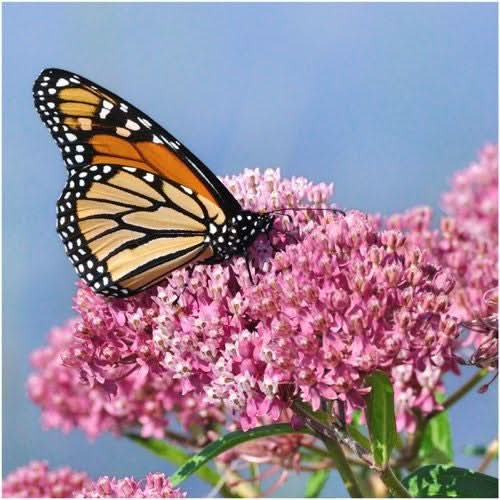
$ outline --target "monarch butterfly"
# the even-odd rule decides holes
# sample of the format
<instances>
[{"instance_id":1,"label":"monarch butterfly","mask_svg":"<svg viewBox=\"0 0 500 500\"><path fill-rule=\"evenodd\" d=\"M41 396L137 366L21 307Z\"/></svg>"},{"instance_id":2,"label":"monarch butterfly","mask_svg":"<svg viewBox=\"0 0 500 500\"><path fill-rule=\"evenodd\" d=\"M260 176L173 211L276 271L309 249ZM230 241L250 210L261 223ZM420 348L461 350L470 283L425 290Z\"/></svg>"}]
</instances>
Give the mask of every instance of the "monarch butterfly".
<instances>
[{"instance_id":1,"label":"monarch butterfly","mask_svg":"<svg viewBox=\"0 0 500 500\"><path fill-rule=\"evenodd\" d=\"M63 242L66 252L79 276L97 293L119 297L131 296L156 284L172 271L195 263L212 264L222 262L234 256L245 256L248 248L259 235L271 231L274 219L273 214L245 211L220 180L190 151L149 117L121 98L90 81L71 72L59 69L45 69L35 81L33 89L35 107L60 149L69 172L65 188L57 203L57 230Z\"/></svg>"}]
</instances>

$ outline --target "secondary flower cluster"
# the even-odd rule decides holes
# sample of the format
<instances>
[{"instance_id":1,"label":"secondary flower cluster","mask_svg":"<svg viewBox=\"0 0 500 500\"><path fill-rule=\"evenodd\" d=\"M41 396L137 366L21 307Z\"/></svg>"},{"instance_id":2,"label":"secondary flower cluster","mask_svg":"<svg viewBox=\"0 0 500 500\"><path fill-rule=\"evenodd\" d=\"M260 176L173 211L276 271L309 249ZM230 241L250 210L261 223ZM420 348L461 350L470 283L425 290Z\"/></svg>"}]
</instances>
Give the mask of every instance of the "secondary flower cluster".
<instances>
[{"instance_id":1,"label":"secondary flower cluster","mask_svg":"<svg viewBox=\"0 0 500 500\"><path fill-rule=\"evenodd\" d=\"M38 370L30 376L27 383L28 392L32 400L42 408L42 423L45 428L57 428L65 432L79 426L91 439L103 432L112 432L118 434L139 425L143 436L163 437L165 428L169 423L168 417L174 415L185 428L196 425L201 435L205 426L224 420L224 416L219 409L202 404L191 395L182 396L179 381L175 380L162 368L153 373L154 365L147 364L128 348L126 330L116 325L108 331L103 324L95 325L93 330L89 331L82 320L70 320L64 326L53 328L49 336L48 345L34 352L31 357L31 363ZM106 317L98 307L104 301L88 292L83 293L90 302L89 307L96 307L96 319L107 321ZM113 348L115 353L126 351L122 359L106 356ZM139 350L145 345L139 342ZM114 346L109 344L112 339ZM108 372L113 374L105 377Z\"/></svg>"},{"instance_id":2,"label":"secondary flower cluster","mask_svg":"<svg viewBox=\"0 0 500 500\"><path fill-rule=\"evenodd\" d=\"M69 498L73 497L96 498L178 498L186 496L180 489L174 489L166 476L161 473L150 473L142 481L137 481L130 477L120 479L104 476L93 482L86 473L75 471L68 467L50 470L46 461L33 461L27 465L16 469L3 480L2 487L2 497L29 498Z\"/></svg>"},{"instance_id":3,"label":"secondary flower cluster","mask_svg":"<svg viewBox=\"0 0 500 500\"><path fill-rule=\"evenodd\" d=\"M462 321L466 322L488 317L497 310L490 300L498 286L498 159L496 146L488 145L480 152L478 161L453 176L453 190L443 196L443 204L448 214L440 219L439 229L432 229L432 211L427 207L418 207L403 214L390 217L387 222L388 227L405 232L410 240L428 254L433 265L446 269L446 273L440 277L444 287L449 280L450 286L449 296L451 308L450 312ZM477 346L482 342L482 335L472 330L465 343ZM453 281L455 286L451 287Z\"/></svg>"},{"instance_id":4,"label":"secondary flower cluster","mask_svg":"<svg viewBox=\"0 0 500 500\"><path fill-rule=\"evenodd\" d=\"M412 430L413 423L410 410L417 407L426 412L438 407L433 395L443 372L455 368L451 347L458 331L457 322L450 314L449 294L455 281L430 252L421 249L416 238L393 228L394 221L385 229L378 218L353 211L344 216L326 211L300 211L278 216L269 240L262 236L251 251L251 279L243 258L234 259L227 265L197 266L190 277L186 270L174 273L165 283L128 300L107 300L81 285L74 305L81 319L66 328L65 341L53 333L52 346L33 357L39 372L29 381L30 394L43 408L46 424L62 428L78 424L92 435L107 430L118 432L131 425L139 425L143 435L162 436L168 423L164 412L172 410L186 426L223 422L223 412L233 412L243 429L255 426L265 415L276 421L288 406L290 391L317 410L321 400L345 400L348 414L363 404L365 374L384 369L395 381L399 429ZM278 170L246 170L243 175L225 181L244 207L254 210L271 210L277 207L326 207L333 186L311 184L303 178L282 180ZM401 229L420 227L420 213L406 215ZM65 368L57 363L62 352ZM76 332L70 342L67 332ZM79 378L88 384L78 387Z\"/></svg>"},{"instance_id":5,"label":"secondary flower cluster","mask_svg":"<svg viewBox=\"0 0 500 500\"><path fill-rule=\"evenodd\" d=\"M113 478L106 476L99 478L98 480L83 488L79 494L74 496L89 498L182 498L187 495L179 489L174 489L169 480L163 473L149 473L143 480L137 481L131 477L126 477L121 479Z\"/></svg>"},{"instance_id":6,"label":"secondary flower cluster","mask_svg":"<svg viewBox=\"0 0 500 500\"><path fill-rule=\"evenodd\" d=\"M50 470L46 461L33 461L27 465L19 468L10 473L2 482L2 497L13 497L34 498L38 497L51 498L56 498L73 497L75 493L79 492L85 487L89 487L92 482L86 473L74 471L68 467Z\"/></svg>"}]
</instances>

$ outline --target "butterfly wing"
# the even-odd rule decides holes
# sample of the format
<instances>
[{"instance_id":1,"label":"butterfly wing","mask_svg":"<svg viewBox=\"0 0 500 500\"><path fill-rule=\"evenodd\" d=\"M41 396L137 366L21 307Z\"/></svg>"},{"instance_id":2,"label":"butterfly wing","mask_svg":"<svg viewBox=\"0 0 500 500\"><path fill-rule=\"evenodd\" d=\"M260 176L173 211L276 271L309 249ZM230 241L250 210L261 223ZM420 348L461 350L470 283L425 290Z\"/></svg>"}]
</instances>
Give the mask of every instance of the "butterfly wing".
<instances>
[{"instance_id":1,"label":"butterfly wing","mask_svg":"<svg viewBox=\"0 0 500 500\"><path fill-rule=\"evenodd\" d=\"M217 177L193 154L176 139L150 118L132 105L111 92L76 74L58 69L45 69L35 81L33 90L35 107L62 151L63 158L71 175L91 164L112 164L133 167L150 172L165 179L185 186L221 208L227 218L241 212L241 206Z\"/></svg>"},{"instance_id":2,"label":"butterfly wing","mask_svg":"<svg viewBox=\"0 0 500 500\"><path fill-rule=\"evenodd\" d=\"M178 268L209 259L214 255L208 236L210 224L221 215L221 209L210 200L186 187L174 182L166 180L151 172L133 167L101 164L87 166L70 177L57 205L58 216L57 229L63 241L67 253L80 277L97 292L115 296L130 296L159 282L165 275Z\"/></svg>"}]
</instances>

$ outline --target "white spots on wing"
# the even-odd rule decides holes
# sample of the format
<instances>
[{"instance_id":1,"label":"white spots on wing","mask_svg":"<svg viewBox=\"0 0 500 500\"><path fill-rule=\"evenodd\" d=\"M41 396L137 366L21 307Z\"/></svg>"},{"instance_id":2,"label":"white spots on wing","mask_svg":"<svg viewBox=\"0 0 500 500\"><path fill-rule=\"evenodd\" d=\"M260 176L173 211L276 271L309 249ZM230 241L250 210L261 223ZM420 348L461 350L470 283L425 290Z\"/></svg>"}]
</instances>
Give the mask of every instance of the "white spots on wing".
<instances>
[{"instance_id":1,"label":"white spots on wing","mask_svg":"<svg viewBox=\"0 0 500 500\"><path fill-rule=\"evenodd\" d=\"M183 191L190 195L194 194L193 193L193 192L190 188L180 185L182 186L180 186Z\"/></svg>"},{"instance_id":2,"label":"white spots on wing","mask_svg":"<svg viewBox=\"0 0 500 500\"><path fill-rule=\"evenodd\" d=\"M100 175L95 175L94 178L95 181L98 181L102 179L102 176Z\"/></svg>"},{"instance_id":3,"label":"white spots on wing","mask_svg":"<svg viewBox=\"0 0 500 500\"><path fill-rule=\"evenodd\" d=\"M126 128L133 131L136 131L140 129L140 126L135 122L129 119L127 119L127 121L125 125Z\"/></svg>"},{"instance_id":4,"label":"white spots on wing","mask_svg":"<svg viewBox=\"0 0 500 500\"><path fill-rule=\"evenodd\" d=\"M77 145L75 148L77 152L83 152L84 150L84 146L82 145Z\"/></svg>"},{"instance_id":5,"label":"white spots on wing","mask_svg":"<svg viewBox=\"0 0 500 500\"><path fill-rule=\"evenodd\" d=\"M94 265L94 263L90 260L88 260L87 263L87 267L90 269L92 269Z\"/></svg>"},{"instance_id":6,"label":"white spots on wing","mask_svg":"<svg viewBox=\"0 0 500 500\"><path fill-rule=\"evenodd\" d=\"M103 277L102 282L104 286L107 286L109 283L109 278L107 277Z\"/></svg>"},{"instance_id":7,"label":"white spots on wing","mask_svg":"<svg viewBox=\"0 0 500 500\"><path fill-rule=\"evenodd\" d=\"M124 112L128 112L128 106L124 103L120 103L120 109Z\"/></svg>"},{"instance_id":8,"label":"white spots on wing","mask_svg":"<svg viewBox=\"0 0 500 500\"><path fill-rule=\"evenodd\" d=\"M88 174L88 173L84 171L85 172L80 172L79 175L80 178L83 178L87 176Z\"/></svg>"},{"instance_id":9,"label":"white spots on wing","mask_svg":"<svg viewBox=\"0 0 500 500\"><path fill-rule=\"evenodd\" d=\"M80 84L80 80L75 76L74 76L69 79L70 81L71 82L75 84Z\"/></svg>"},{"instance_id":10,"label":"white spots on wing","mask_svg":"<svg viewBox=\"0 0 500 500\"><path fill-rule=\"evenodd\" d=\"M152 126L151 122L150 122L146 119L142 117L138 117L138 121L140 121L145 127L149 128L153 127Z\"/></svg>"},{"instance_id":11,"label":"white spots on wing","mask_svg":"<svg viewBox=\"0 0 500 500\"><path fill-rule=\"evenodd\" d=\"M95 165L91 166L89 170L93 172L97 171L98 169L99 168Z\"/></svg>"},{"instance_id":12,"label":"white spots on wing","mask_svg":"<svg viewBox=\"0 0 500 500\"><path fill-rule=\"evenodd\" d=\"M148 182L153 182L154 180L154 175L150 173L148 173L143 176L143 178Z\"/></svg>"},{"instance_id":13,"label":"white spots on wing","mask_svg":"<svg viewBox=\"0 0 500 500\"><path fill-rule=\"evenodd\" d=\"M136 172L137 169L134 167L129 167L127 166L122 168L125 168L123 169L129 172Z\"/></svg>"},{"instance_id":14,"label":"white spots on wing","mask_svg":"<svg viewBox=\"0 0 500 500\"><path fill-rule=\"evenodd\" d=\"M122 127L116 127L116 133L121 136L124 137L129 137L131 134L130 130L127 129Z\"/></svg>"},{"instance_id":15,"label":"white spots on wing","mask_svg":"<svg viewBox=\"0 0 500 500\"><path fill-rule=\"evenodd\" d=\"M163 143L157 135L153 135L153 143L160 144L162 144Z\"/></svg>"},{"instance_id":16,"label":"white spots on wing","mask_svg":"<svg viewBox=\"0 0 500 500\"><path fill-rule=\"evenodd\" d=\"M96 270L98 271L96 272L102 273L104 272L104 268L101 264L100 266L98 266Z\"/></svg>"},{"instance_id":17,"label":"white spots on wing","mask_svg":"<svg viewBox=\"0 0 500 500\"><path fill-rule=\"evenodd\" d=\"M83 264L79 264L78 268L78 272L79 270L81 274L82 273L84 272L84 268Z\"/></svg>"},{"instance_id":18,"label":"white spots on wing","mask_svg":"<svg viewBox=\"0 0 500 500\"><path fill-rule=\"evenodd\" d=\"M111 172L112 170L111 166L107 165L105 165L102 170L104 174L107 174Z\"/></svg>"},{"instance_id":19,"label":"white spots on wing","mask_svg":"<svg viewBox=\"0 0 500 500\"><path fill-rule=\"evenodd\" d=\"M67 79L63 78L59 78L57 82L56 83L56 87L63 87L69 85L70 82Z\"/></svg>"},{"instance_id":20,"label":"white spots on wing","mask_svg":"<svg viewBox=\"0 0 500 500\"><path fill-rule=\"evenodd\" d=\"M73 142L77 140L77 136L75 134L71 133L66 133L65 135L68 141Z\"/></svg>"},{"instance_id":21,"label":"white spots on wing","mask_svg":"<svg viewBox=\"0 0 500 500\"><path fill-rule=\"evenodd\" d=\"M103 121L106 118L110 111L107 109L103 108L100 111L99 116Z\"/></svg>"},{"instance_id":22,"label":"white spots on wing","mask_svg":"<svg viewBox=\"0 0 500 500\"><path fill-rule=\"evenodd\" d=\"M217 231L217 230L216 226L212 223L210 223L209 227L209 231L211 234L215 234Z\"/></svg>"},{"instance_id":23,"label":"white spots on wing","mask_svg":"<svg viewBox=\"0 0 500 500\"><path fill-rule=\"evenodd\" d=\"M85 158L81 155L75 155L75 157L74 157L76 162L79 163L83 163L84 159Z\"/></svg>"},{"instance_id":24,"label":"white spots on wing","mask_svg":"<svg viewBox=\"0 0 500 500\"><path fill-rule=\"evenodd\" d=\"M106 100L103 100L102 103L103 108L110 110L113 108L113 104Z\"/></svg>"},{"instance_id":25,"label":"white spots on wing","mask_svg":"<svg viewBox=\"0 0 500 500\"><path fill-rule=\"evenodd\" d=\"M52 95L56 94L56 92L57 92L55 88L49 88L48 91L49 94Z\"/></svg>"},{"instance_id":26,"label":"white spots on wing","mask_svg":"<svg viewBox=\"0 0 500 500\"><path fill-rule=\"evenodd\" d=\"M47 102L47 105L50 109L54 109L55 107L55 103L53 102L49 102L51 101Z\"/></svg>"},{"instance_id":27,"label":"white spots on wing","mask_svg":"<svg viewBox=\"0 0 500 500\"><path fill-rule=\"evenodd\" d=\"M92 273L88 273L86 274L86 278L88 281L92 281L94 277Z\"/></svg>"}]
</instances>

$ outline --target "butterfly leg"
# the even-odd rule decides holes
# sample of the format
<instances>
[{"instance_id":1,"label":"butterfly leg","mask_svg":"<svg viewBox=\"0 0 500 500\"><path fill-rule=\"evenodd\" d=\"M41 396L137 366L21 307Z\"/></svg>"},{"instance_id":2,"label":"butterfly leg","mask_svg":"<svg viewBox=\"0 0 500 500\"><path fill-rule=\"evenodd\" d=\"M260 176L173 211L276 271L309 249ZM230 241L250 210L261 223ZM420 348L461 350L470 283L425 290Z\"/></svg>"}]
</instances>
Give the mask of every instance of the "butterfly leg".
<instances>
[{"instance_id":1,"label":"butterfly leg","mask_svg":"<svg viewBox=\"0 0 500 500\"><path fill-rule=\"evenodd\" d=\"M245 261L248 274L252 285L256 285L255 284L251 271L248 254L246 254L245 257Z\"/></svg>"},{"instance_id":2,"label":"butterfly leg","mask_svg":"<svg viewBox=\"0 0 500 500\"><path fill-rule=\"evenodd\" d=\"M183 295L187 288L189 284L191 278L194 271L194 266L190 266L186 268L186 269L188 273L188 278L184 282L182 286L181 290L177 295L175 299L172 304L177 306L181 296Z\"/></svg>"}]
</instances>

